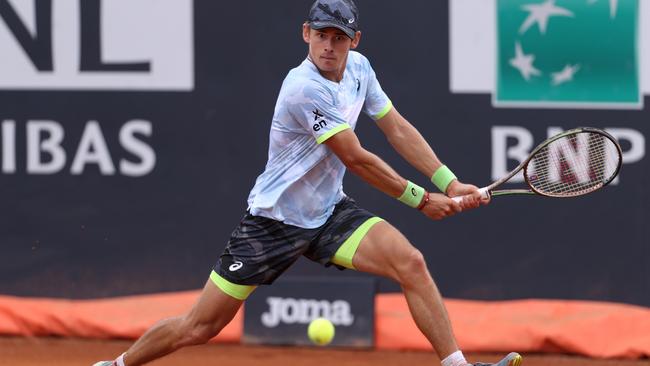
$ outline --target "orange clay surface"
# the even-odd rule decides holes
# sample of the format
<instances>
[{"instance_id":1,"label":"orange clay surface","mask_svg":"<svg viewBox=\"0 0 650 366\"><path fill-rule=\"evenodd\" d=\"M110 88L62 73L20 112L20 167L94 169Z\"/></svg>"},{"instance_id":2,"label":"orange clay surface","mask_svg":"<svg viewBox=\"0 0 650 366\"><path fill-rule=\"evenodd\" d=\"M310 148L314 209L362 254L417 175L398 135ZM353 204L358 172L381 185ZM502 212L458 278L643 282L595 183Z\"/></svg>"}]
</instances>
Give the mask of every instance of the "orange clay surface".
<instances>
[{"instance_id":1,"label":"orange clay surface","mask_svg":"<svg viewBox=\"0 0 650 366\"><path fill-rule=\"evenodd\" d=\"M402 365L407 366L430 365L439 365L437 357L427 352L413 352L333 349L329 348L305 348L248 346L219 343L185 349L150 364L156 366L188 365L195 366L231 365L244 366L326 366L330 365L343 366L365 366ZM99 360L112 358L124 351L132 343L128 341L105 341L56 338L38 338L0 337L0 365L23 366L89 366ZM650 360L594 360L575 356L528 354L524 357L524 366L650 366ZM469 354L467 360L488 362L497 360L501 355L487 354Z\"/></svg>"}]
</instances>

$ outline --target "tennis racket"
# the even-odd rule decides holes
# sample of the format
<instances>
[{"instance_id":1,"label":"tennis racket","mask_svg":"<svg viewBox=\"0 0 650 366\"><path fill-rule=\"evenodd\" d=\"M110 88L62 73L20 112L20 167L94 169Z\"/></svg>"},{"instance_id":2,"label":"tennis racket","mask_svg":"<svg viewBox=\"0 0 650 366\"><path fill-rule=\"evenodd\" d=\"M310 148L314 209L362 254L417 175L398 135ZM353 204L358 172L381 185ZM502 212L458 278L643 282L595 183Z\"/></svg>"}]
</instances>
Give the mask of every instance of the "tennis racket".
<instances>
[{"instance_id":1,"label":"tennis racket","mask_svg":"<svg viewBox=\"0 0 650 366\"><path fill-rule=\"evenodd\" d=\"M536 147L531 153L527 159L504 177L485 187L478 189L484 199L492 196L513 195L540 195L550 197L574 197L584 195L595 191L609 184L619 173L622 162L622 150L615 138L606 132L595 128L584 127L565 131L548 139ZM522 170L527 189L511 189L495 190L499 186L508 181ZM460 202L464 196L452 197L455 202Z\"/></svg>"}]
</instances>

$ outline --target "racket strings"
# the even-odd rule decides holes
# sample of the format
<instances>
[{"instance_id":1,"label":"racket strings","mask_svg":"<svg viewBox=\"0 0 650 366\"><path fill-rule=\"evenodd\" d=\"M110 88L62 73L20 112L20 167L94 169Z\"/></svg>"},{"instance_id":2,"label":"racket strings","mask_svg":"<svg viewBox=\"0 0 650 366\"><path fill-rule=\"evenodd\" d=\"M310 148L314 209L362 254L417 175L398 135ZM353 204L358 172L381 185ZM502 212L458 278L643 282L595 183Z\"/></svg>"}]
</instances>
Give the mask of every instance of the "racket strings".
<instances>
[{"instance_id":1,"label":"racket strings","mask_svg":"<svg viewBox=\"0 0 650 366\"><path fill-rule=\"evenodd\" d=\"M607 137L596 133L588 132L582 132L565 136L553 141L536 152L525 172L526 178L533 189L542 194L553 196L574 196L587 193L599 188L611 180L617 171L620 157L617 145Z\"/></svg>"}]
</instances>

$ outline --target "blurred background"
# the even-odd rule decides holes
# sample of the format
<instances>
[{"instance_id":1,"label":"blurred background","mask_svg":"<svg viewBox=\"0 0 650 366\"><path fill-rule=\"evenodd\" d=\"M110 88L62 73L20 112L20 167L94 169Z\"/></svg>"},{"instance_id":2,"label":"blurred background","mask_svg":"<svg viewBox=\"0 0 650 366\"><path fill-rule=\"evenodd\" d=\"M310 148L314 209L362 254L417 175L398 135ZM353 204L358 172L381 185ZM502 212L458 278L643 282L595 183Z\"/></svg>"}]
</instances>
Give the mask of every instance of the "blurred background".
<instances>
[{"instance_id":1,"label":"blurred background","mask_svg":"<svg viewBox=\"0 0 650 366\"><path fill-rule=\"evenodd\" d=\"M266 161L269 128L279 88L287 72L307 56L300 29L312 1L106 0L0 0L0 293L13 296L88 299L200 289L246 208L246 197ZM356 0L361 12L362 41L358 50L370 59L382 86L400 112L418 128L444 162L463 180L483 187L517 165L535 145L561 130L586 125L605 129L620 140L625 159L619 178L604 190L582 198L558 200L535 197L494 199L489 206L436 222L369 187L351 173L346 176L345 191L363 206L397 226L424 254L444 297L473 300L552 299L609 301L650 307L650 171L646 155L646 137L650 132L650 115L646 106L650 92L650 0L558 0L554 4L572 15L545 14L526 5L546 2L493 0L410 1ZM427 179L405 163L391 148L372 120L362 115L356 130L363 145L393 166L401 175L433 190ZM286 275L367 277L350 271L338 272L301 259ZM378 279L378 292L397 292L400 287L386 279ZM531 55L534 60L526 67L513 64Z\"/></svg>"}]
</instances>

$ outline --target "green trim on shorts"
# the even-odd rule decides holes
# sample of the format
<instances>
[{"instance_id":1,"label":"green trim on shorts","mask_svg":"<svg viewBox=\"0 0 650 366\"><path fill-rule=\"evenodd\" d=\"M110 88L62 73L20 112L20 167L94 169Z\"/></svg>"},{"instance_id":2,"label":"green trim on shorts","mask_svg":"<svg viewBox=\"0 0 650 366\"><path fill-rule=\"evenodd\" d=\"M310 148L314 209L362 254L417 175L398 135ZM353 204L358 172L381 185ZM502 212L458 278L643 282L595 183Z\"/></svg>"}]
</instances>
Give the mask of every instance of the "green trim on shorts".
<instances>
[{"instance_id":1,"label":"green trim on shorts","mask_svg":"<svg viewBox=\"0 0 650 366\"><path fill-rule=\"evenodd\" d=\"M350 129L351 127L347 122L336 127L317 138L317 144L321 144L331 137L340 132L347 129Z\"/></svg>"},{"instance_id":2,"label":"green trim on shorts","mask_svg":"<svg viewBox=\"0 0 650 366\"><path fill-rule=\"evenodd\" d=\"M387 105L377 114L373 116L374 120L378 120L386 116L393 106L392 101L389 100Z\"/></svg>"},{"instance_id":3,"label":"green trim on shorts","mask_svg":"<svg viewBox=\"0 0 650 366\"><path fill-rule=\"evenodd\" d=\"M352 258L356 252L361 241L375 224L384 221L381 217L372 217L367 220L355 230L352 234L341 246L337 251L331 260L333 264L356 270L352 263Z\"/></svg>"},{"instance_id":4,"label":"green trim on shorts","mask_svg":"<svg viewBox=\"0 0 650 366\"><path fill-rule=\"evenodd\" d=\"M241 300L246 300L249 295L255 290L257 286L244 285L240 285L230 282L219 275L213 270L210 275L210 278L213 283L226 294L236 299Z\"/></svg>"}]
</instances>

